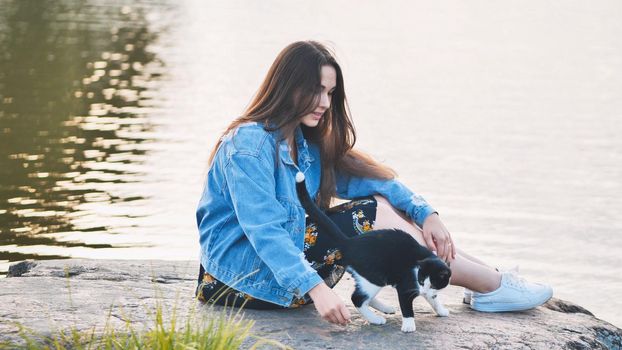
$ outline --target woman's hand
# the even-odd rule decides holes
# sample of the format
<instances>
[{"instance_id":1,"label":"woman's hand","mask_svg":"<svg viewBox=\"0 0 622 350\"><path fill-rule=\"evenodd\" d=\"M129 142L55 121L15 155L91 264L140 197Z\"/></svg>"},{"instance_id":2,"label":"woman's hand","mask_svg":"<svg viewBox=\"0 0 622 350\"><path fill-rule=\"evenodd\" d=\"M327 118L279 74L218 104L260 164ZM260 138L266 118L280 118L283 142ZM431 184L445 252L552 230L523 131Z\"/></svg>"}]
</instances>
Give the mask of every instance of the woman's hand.
<instances>
[{"instance_id":1,"label":"woman's hand","mask_svg":"<svg viewBox=\"0 0 622 350\"><path fill-rule=\"evenodd\" d=\"M313 300L315 307L322 318L327 321L335 324L346 325L350 320L350 314L341 298L334 293L324 282L322 282L309 291L309 295Z\"/></svg>"},{"instance_id":2,"label":"woman's hand","mask_svg":"<svg viewBox=\"0 0 622 350\"><path fill-rule=\"evenodd\" d=\"M433 213L426 218L423 224L423 237L428 248L433 251L436 251L438 257L448 262L455 259L456 249L450 234L436 213Z\"/></svg>"}]
</instances>

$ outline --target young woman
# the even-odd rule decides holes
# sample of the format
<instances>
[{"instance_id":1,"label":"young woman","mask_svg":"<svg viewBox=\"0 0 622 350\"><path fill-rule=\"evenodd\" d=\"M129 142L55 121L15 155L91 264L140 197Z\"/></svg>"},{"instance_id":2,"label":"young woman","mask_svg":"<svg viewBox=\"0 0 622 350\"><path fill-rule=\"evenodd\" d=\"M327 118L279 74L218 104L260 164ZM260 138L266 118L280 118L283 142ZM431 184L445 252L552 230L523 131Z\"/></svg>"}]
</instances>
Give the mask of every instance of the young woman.
<instances>
[{"instance_id":1,"label":"young woman","mask_svg":"<svg viewBox=\"0 0 622 350\"><path fill-rule=\"evenodd\" d=\"M305 41L292 43L279 54L254 98L242 116L231 123L213 150L205 188L196 213L200 237L201 261L197 297L205 302L225 303L260 309L293 307L313 302L320 315L329 322L345 325L351 317L344 303L331 289L345 272L339 265L339 253L313 222L308 221L296 195L295 176L299 170L305 174L309 193L342 229L351 235L362 234L370 229L398 228L410 233L421 243L452 264L452 284L465 287L470 293L470 305L475 310L491 312L523 310L541 305L553 295L550 287L525 281L512 273L501 273L456 248L451 236L434 209L422 198L397 181L392 170L353 148L357 137L348 111L341 68L330 51L317 42ZM328 208L334 197L352 201L332 208Z\"/></svg>"}]
</instances>

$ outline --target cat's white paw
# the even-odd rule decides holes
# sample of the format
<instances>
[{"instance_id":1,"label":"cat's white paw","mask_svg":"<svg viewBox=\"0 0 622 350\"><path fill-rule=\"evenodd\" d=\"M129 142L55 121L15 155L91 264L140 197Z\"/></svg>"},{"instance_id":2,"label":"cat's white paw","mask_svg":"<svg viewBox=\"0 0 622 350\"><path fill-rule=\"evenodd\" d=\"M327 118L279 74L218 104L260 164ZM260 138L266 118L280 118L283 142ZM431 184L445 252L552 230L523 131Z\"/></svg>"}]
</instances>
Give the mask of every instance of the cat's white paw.
<instances>
[{"instance_id":1,"label":"cat's white paw","mask_svg":"<svg viewBox=\"0 0 622 350\"><path fill-rule=\"evenodd\" d=\"M385 304L381 302L376 299L374 299L370 302L369 306L377 310L386 314L392 314L396 313L396 308Z\"/></svg>"},{"instance_id":2,"label":"cat's white paw","mask_svg":"<svg viewBox=\"0 0 622 350\"><path fill-rule=\"evenodd\" d=\"M402 321L401 331L406 333L413 332L416 330L415 320L414 317L412 318L403 318Z\"/></svg>"},{"instance_id":3,"label":"cat's white paw","mask_svg":"<svg viewBox=\"0 0 622 350\"><path fill-rule=\"evenodd\" d=\"M378 325L382 325L386 323L386 319L384 317L376 315L370 315L367 319L370 324Z\"/></svg>"},{"instance_id":4,"label":"cat's white paw","mask_svg":"<svg viewBox=\"0 0 622 350\"><path fill-rule=\"evenodd\" d=\"M357 309L365 319L371 324L381 325L386 323L386 319L376 314L370 310L367 306L368 305L365 305Z\"/></svg>"},{"instance_id":5,"label":"cat's white paw","mask_svg":"<svg viewBox=\"0 0 622 350\"><path fill-rule=\"evenodd\" d=\"M445 317L449 316L450 313L449 310L443 307L437 307L437 309L435 311L439 317Z\"/></svg>"},{"instance_id":6,"label":"cat's white paw","mask_svg":"<svg viewBox=\"0 0 622 350\"><path fill-rule=\"evenodd\" d=\"M395 314L397 310L396 309L395 307L386 305L382 305L384 306L381 308L377 308L377 310L386 314Z\"/></svg>"}]
</instances>

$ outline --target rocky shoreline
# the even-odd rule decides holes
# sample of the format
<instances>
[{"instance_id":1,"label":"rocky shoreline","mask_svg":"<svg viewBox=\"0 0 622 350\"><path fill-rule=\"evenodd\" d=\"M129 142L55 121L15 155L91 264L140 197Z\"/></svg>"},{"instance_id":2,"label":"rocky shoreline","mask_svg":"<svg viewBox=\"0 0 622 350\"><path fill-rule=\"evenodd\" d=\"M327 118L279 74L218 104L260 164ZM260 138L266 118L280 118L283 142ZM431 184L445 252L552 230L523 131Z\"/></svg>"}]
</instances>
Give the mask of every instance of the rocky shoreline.
<instances>
[{"instance_id":1,"label":"rocky shoreline","mask_svg":"<svg viewBox=\"0 0 622 350\"><path fill-rule=\"evenodd\" d=\"M255 320L253 333L278 341L293 348L310 349L424 348L429 349L622 349L622 330L593 316L590 312L575 304L554 298L542 307L523 312L492 314L475 312L461 302L461 288L449 287L441 295L452 315L446 318L436 317L430 307L419 297L415 302L417 331L411 335L400 332L401 315L388 315L386 326L368 325L349 302L349 294L353 288L351 278L345 278L336 289L351 309L353 320L347 327L333 326L321 320L312 306L291 310L266 311L244 310L245 318ZM70 259L66 260L25 261L12 265L6 278L0 280L0 342L7 341L19 342L17 323L44 335L72 327L78 330L102 329L107 321L110 326L122 328L128 319L135 324L150 325L149 311L159 302L166 312L176 307L178 317L185 317L190 310L204 308L192 298L196 283L197 261L96 260ZM379 296L388 304L397 306L396 292L386 287Z\"/></svg>"}]
</instances>

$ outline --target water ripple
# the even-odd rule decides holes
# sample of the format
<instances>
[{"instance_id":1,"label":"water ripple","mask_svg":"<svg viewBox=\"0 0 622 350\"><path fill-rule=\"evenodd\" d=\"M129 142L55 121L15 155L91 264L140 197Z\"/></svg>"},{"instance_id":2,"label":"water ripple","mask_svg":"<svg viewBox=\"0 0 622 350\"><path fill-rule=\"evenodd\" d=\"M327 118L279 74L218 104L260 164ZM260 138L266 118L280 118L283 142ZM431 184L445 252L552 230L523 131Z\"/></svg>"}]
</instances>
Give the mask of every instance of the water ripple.
<instances>
[{"instance_id":1,"label":"water ripple","mask_svg":"<svg viewBox=\"0 0 622 350\"><path fill-rule=\"evenodd\" d=\"M0 81L0 224L0 263L31 258L55 258L72 256L72 249L77 247L93 249L127 247L127 242L116 242L109 238L118 225L132 225L123 221L143 217L141 213L114 206L126 203L145 200L148 196L117 189L120 185L140 182L145 172L142 166L148 154L148 144L155 141L154 128L149 117L163 64L148 47L158 39L146 17L149 11L158 10L157 4L134 5L130 2L111 5L80 1L41 2L37 1L0 1ZM45 253L52 247L56 249L54 254Z\"/></svg>"}]
</instances>

